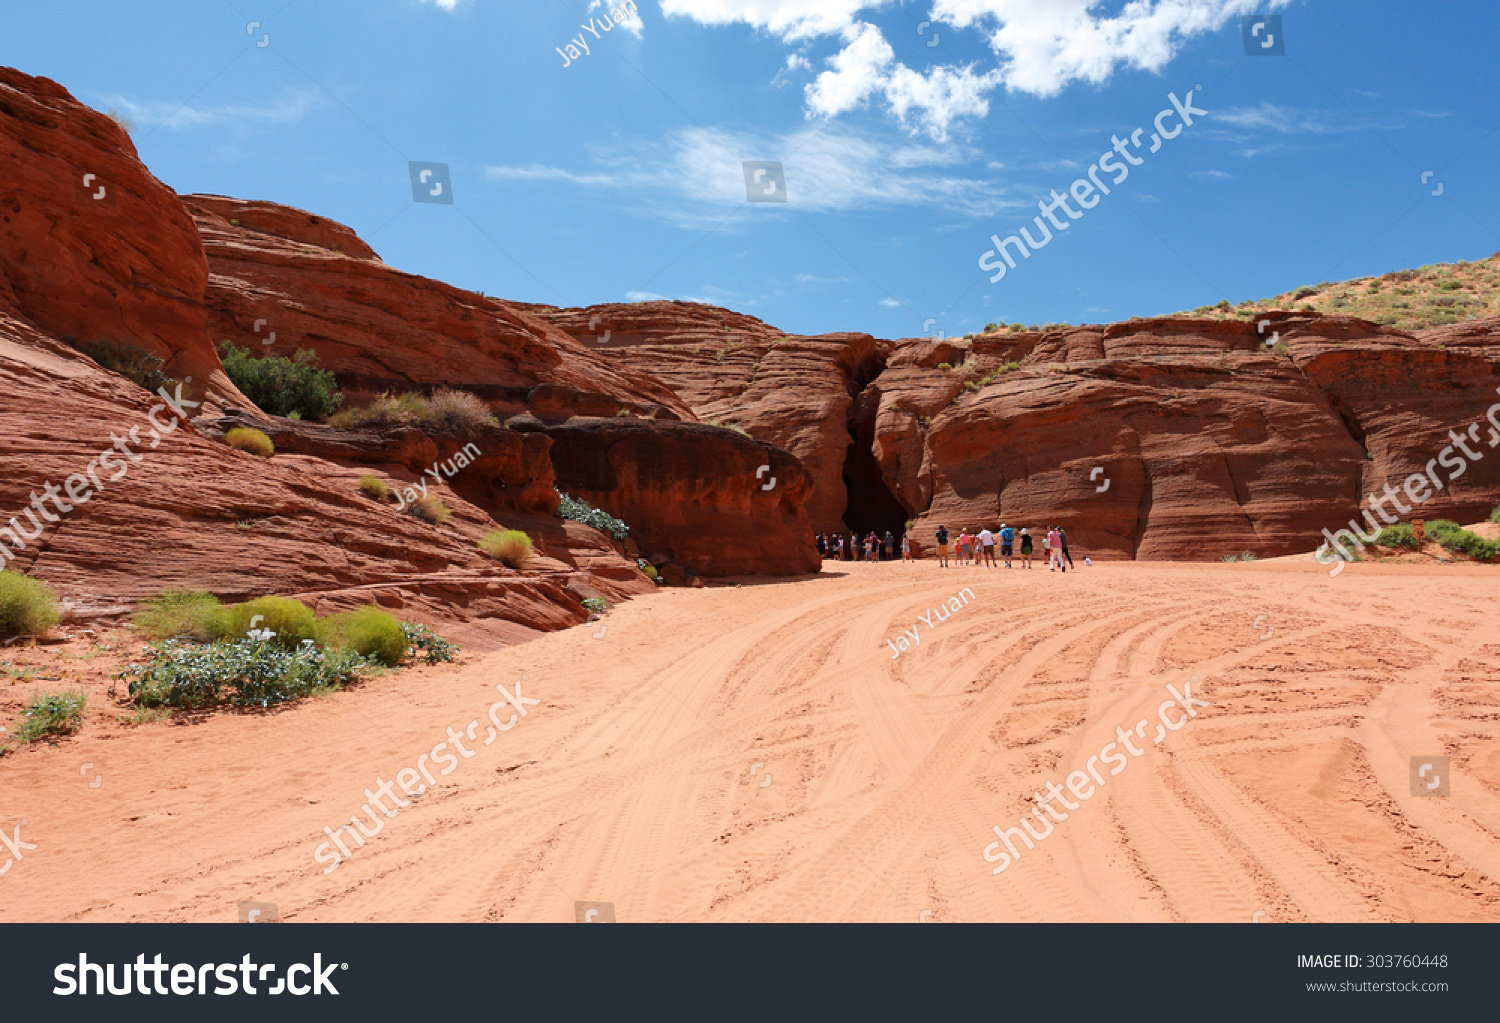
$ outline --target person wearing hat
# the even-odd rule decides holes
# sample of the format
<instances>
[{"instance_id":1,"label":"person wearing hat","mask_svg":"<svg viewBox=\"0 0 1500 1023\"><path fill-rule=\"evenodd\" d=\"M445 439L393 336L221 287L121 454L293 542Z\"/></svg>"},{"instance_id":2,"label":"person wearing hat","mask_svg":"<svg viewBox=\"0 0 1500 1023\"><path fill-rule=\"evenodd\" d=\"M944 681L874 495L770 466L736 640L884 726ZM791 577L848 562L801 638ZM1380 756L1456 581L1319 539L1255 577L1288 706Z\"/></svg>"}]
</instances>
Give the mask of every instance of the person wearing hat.
<instances>
[{"instance_id":1,"label":"person wearing hat","mask_svg":"<svg viewBox=\"0 0 1500 1023\"><path fill-rule=\"evenodd\" d=\"M1023 567L1029 570L1031 567L1034 540L1026 528L1021 528L1021 546L1020 551Z\"/></svg>"},{"instance_id":2,"label":"person wearing hat","mask_svg":"<svg viewBox=\"0 0 1500 1023\"><path fill-rule=\"evenodd\" d=\"M1003 522L1000 529L1000 536L1001 556L1005 563L1005 568L1011 568L1012 564L1014 537L1014 530Z\"/></svg>"}]
</instances>

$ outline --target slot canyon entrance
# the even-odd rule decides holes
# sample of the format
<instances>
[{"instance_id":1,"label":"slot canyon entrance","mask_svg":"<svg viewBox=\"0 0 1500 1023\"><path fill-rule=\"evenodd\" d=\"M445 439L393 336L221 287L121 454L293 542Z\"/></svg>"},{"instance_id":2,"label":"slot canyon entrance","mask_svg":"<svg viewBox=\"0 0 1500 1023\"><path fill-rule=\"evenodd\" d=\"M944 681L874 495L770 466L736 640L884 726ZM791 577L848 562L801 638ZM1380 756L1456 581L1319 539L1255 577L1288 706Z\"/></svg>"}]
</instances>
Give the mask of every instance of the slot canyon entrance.
<instances>
[{"instance_id":1,"label":"slot canyon entrance","mask_svg":"<svg viewBox=\"0 0 1500 1023\"><path fill-rule=\"evenodd\" d=\"M887 486L882 471L873 453L875 419L879 404L879 393L864 388L868 381L860 379L861 390L851 410L849 425L851 442L847 450L842 476L848 496L848 502L843 521L848 529L862 536L872 531L882 538L887 530L898 540L904 531L906 519L916 517L904 507ZM882 367L867 370L870 379L877 375Z\"/></svg>"}]
</instances>

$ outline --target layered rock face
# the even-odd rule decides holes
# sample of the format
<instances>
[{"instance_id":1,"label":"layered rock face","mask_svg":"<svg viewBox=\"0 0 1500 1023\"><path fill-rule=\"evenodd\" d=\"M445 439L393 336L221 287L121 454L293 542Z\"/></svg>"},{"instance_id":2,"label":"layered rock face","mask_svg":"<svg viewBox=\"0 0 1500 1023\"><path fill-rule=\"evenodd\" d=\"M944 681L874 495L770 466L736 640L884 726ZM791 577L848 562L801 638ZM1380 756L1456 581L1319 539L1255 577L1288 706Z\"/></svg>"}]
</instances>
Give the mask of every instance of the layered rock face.
<instances>
[{"instance_id":1,"label":"layered rock face","mask_svg":"<svg viewBox=\"0 0 1500 1023\"><path fill-rule=\"evenodd\" d=\"M243 400L222 371L207 332L203 296L209 270L194 225L175 195L140 163L128 135L114 120L81 104L56 83L0 67L0 299L0 304L51 337L129 344L164 359L166 373L186 382L186 393L218 400Z\"/></svg>"},{"instance_id":2,"label":"layered rock face","mask_svg":"<svg viewBox=\"0 0 1500 1023\"><path fill-rule=\"evenodd\" d=\"M646 559L656 564L671 563L701 575L751 575L762 571L765 564L778 564L787 574L818 571L819 563L804 508L812 480L799 461L777 447L709 426L622 419L579 419L545 429L554 444L551 453L559 488L632 524L631 538Z\"/></svg>"},{"instance_id":3,"label":"layered rock face","mask_svg":"<svg viewBox=\"0 0 1500 1023\"><path fill-rule=\"evenodd\" d=\"M604 354L668 381L702 419L739 425L800 455L814 480L808 515L815 530L898 530L910 518L919 546L931 545L936 527L1065 526L1072 547L1102 557L1206 560L1247 551L1263 556L1306 552L1321 543L1323 528L1341 528L1371 494L1403 487L1455 442L1448 430L1466 431L1473 457L1460 478L1438 468L1442 488L1404 517L1480 519L1500 500L1500 450L1488 457L1488 409L1499 399L1500 321L1454 325L1416 337L1349 317L1279 312L1258 332L1255 323L1170 317L1048 331L987 334L968 339L876 341L861 335L767 338L758 320L737 336L728 317L701 306L656 303L629 322L611 306L545 312L570 330L627 321L626 340L605 343Z\"/></svg>"},{"instance_id":4,"label":"layered rock face","mask_svg":"<svg viewBox=\"0 0 1500 1023\"><path fill-rule=\"evenodd\" d=\"M1423 471L1450 441L1447 430L1483 421L1500 382L1500 354L1481 341L1451 348L1352 318L1282 313L1257 334L1254 324L1167 318L1037 333L987 335L964 342L901 341L885 372L869 386L878 394L876 453L891 491L919 518L913 534L929 543L936 527L1065 526L1072 547L1097 556L1195 560L1249 552L1269 556L1309 551L1354 515L1365 496ZM1500 500L1500 453L1471 462L1465 476L1432 495L1416 517L1481 518Z\"/></svg>"},{"instance_id":5,"label":"layered rock face","mask_svg":"<svg viewBox=\"0 0 1500 1023\"><path fill-rule=\"evenodd\" d=\"M753 318L698 304L659 301L627 305L599 305L580 309L530 308L617 364L645 372L667 384L702 421L738 427L795 455L812 478L806 514L814 532L875 527L876 521L863 506L853 510L854 522L848 523L850 487L867 483L880 496L879 471L870 455L874 410L855 409L856 399L885 364L882 348L870 335L850 333L791 337Z\"/></svg>"},{"instance_id":6,"label":"layered rock face","mask_svg":"<svg viewBox=\"0 0 1500 1023\"><path fill-rule=\"evenodd\" d=\"M314 351L323 366L334 371L348 401L354 404L379 392L454 386L481 396L500 417L533 418L559 429L583 416L588 426L547 432L552 438L580 436L599 447L598 457L642 456L654 475L649 479L634 470L588 477L584 485L560 471L558 484L629 523L645 554L656 564L676 563L701 575L786 574L813 570L805 514L789 505L808 500L806 483L784 486L767 517L739 484L726 486L725 454L736 447L737 435L725 429L690 428L696 414L680 394L650 372L651 365L610 359L552 322L585 327L589 318L545 307L509 304L389 268L345 227L288 207L202 196L188 196L209 257L208 305L212 330L262 354L288 354L300 347ZM501 512L552 513L558 504L552 481L507 460L502 491L484 496ZM767 447L748 471L751 479L759 464L785 465L782 478L801 481L804 472ZM490 431L497 447L507 450L521 439L519 431ZM548 456L559 469L578 463L576 445L560 458L555 448ZM629 325L624 306L605 309L614 321ZM826 448L803 442L803 449L820 460ZM746 544L742 530L753 528L762 542ZM730 314L727 321L751 326L759 321ZM760 332L779 339L780 334L760 324Z\"/></svg>"},{"instance_id":7,"label":"layered rock face","mask_svg":"<svg viewBox=\"0 0 1500 1023\"><path fill-rule=\"evenodd\" d=\"M759 509L748 502L755 482L714 490L706 456L722 462L730 457L697 431L739 440L729 432L693 425L691 411L666 386L631 368L610 366L565 333L514 307L390 269L344 226L285 207L212 197L192 199L193 212L141 166L125 132L51 82L0 69L0 414L0 454L10 468L0 479L0 563L53 585L74 620L119 619L140 599L168 589L204 589L231 601L272 592L302 597L322 612L372 601L438 627L458 641L484 648L583 621L582 596L619 600L654 588L621 545L595 529L557 518L551 437L497 426L461 438L408 428L345 431L263 415L227 380L212 341L227 336L261 354L311 346L359 393L451 384L486 395L498 412L528 412L557 427L588 411L656 416L653 468L676 467L679 480L703 480L697 489L628 481L688 506L674 519L701 532L677 545L701 573L805 571L807 532L800 504L806 476L784 452L755 450L788 482ZM165 371L185 380L180 409L79 353L63 337L132 345L166 359ZM436 526L362 494L357 481L365 474L442 499L452 516ZM536 544L531 564L517 572L480 553L476 540L497 526L524 529ZM273 437L278 451L266 460L229 448L221 437L233 425L253 425ZM765 534L759 558L729 543L751 521ZM629 492L614 504L647 521L661 511ZM720 566L711 554L716 541L729 552ZM200 231L215 253L212 275Z\"/></svg>"},{"instance_id":8,"label":"layered rock face","mask_svg":"<svg viewBox=\"0 0 1500 1023\"><path fill-rule=\"evenodd\" d=\"M514 305L388 267L345 226L273 203L236 201L214 196L187 196L210 266L205 298L212 335L262 354L289 355L300 348L314 351L323 366L334 371L349 403L357 403L381 393L455 386L481 396L502 416L528 411L546 420L574 415L614 415L621 411L663 419L693 419L690 410L662 383L629 368L610 365L566 333Z\"/></svg>"}]
</instances>

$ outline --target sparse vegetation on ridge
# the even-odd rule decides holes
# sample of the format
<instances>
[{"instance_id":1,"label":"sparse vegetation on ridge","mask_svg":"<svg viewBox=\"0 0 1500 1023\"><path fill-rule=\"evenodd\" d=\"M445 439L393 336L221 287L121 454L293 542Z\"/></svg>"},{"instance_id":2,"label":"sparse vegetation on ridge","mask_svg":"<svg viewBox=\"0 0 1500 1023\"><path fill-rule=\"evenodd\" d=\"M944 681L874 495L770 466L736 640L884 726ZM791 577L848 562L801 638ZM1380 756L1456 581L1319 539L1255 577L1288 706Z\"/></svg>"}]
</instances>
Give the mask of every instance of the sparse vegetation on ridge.
<instances>
[{"instance_id":1,"label":"sparse vegetation on ridge","mask_svg":"<svg viewBox=\"0 0 1500 1023\"><path fill-rule=\"evenodd\" d=\"M375 427L393 425L405 425L463 433L473 433L488 427L499 427L499 422L482 399L472 393L452 388L438 388L430 397L411 391L398 395L383 394L365 406L343 409L329 418L329 425L339 428Z\"/></svg>"},{"instance_id":2,"label":"sparse vegetation on ridge","mask_svg":"<svg viewBox=\"0 0 1500 1023\"><path fill-rule=\"evenodd\" d=\"M1300 286L1267 299L1243 301L1232 308L1227 301L1171 315L1207 316L1220 319L1248 318L1272 311L1304 311L1350 315L1408 332L1500 314L1500 253L1481 261L1429 264L1412 270L1397 270L1378 276Z\"/></svg>"},{"instance_id":3,"label":"sparse vegetation on ridge","mask_svg":"<svg viewBox=\"0 0 1500 1023\"><path fill-rule=\"evenodd\" d=\"M80 342L75 335L66 335L63 339L69 346L90 357L103 368L121 375L152 392L164 387L171 392L178 381L162 373L163 359L135 346L102 339L91 342Z\"/></svg>"}]
</instances>

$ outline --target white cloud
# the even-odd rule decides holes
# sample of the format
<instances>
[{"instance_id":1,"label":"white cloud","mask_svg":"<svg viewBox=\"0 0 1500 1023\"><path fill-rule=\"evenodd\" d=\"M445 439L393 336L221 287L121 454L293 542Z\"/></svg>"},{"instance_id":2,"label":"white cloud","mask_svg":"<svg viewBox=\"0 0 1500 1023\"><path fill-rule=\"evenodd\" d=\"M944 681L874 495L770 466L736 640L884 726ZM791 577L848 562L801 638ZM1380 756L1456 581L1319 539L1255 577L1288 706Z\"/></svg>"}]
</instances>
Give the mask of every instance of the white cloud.
<instances>
[{"instance_id":1,"label":"white cloud","mask_svg":"<svg viewBox=\"0 0 1500 1023\"><path fill-rule=\"evenodd\" d=\"M1227 179L1231 177L1229 173L1214 169L1210 169L1202 172L1198 172L1197 176L1212 179Z\"/></svg>"},{"instance_id":2,"label":"white cloud","mask_svg":"<svg viewBox=\"0 0 1500 1023\"><path fill-rule=\"evenodd\" d=\"M319 98L316 93L291 91L275 101L248 106L231 104L214 107L194 107L184 103L151 101L139 102L117 95L102 98L101 107L120 109L142 129L161 127L180 129L224 124L267 123L288 123L299 119L318 104Z\"/></svg>"},{"instance_id":3,"label":"white cloud","mask_svg":"<svg viewBox=\"0 0 1500 1023\"><path fill-rule=\"evenodd\" d=\"M1212 114L1214 121L1250 129L1267 129L1285 133L1303 132L1326 133L1343 130L1333 125L1320 112L1302 112L1263 101L1255 107L1223 109Z\"/></svg>"},{"instance_id":4,"label":"white cloud","mask_svg":"<svg viewBox=\"0 0 1500 1023\"><path fill-rule=\"evenodd\" d=\"M843 44L806 91L808 115L830 118L855 110L878 94L901 124L941 142L959 122L988 115L987 93L998 87L1045 97L1055 95L1072 82L1104 83L1120 66L1159 72L1189 38L1222 28L1233 16L1284 7L1291 0L1131 0L1114 13L1096 12L1101 0L933 0L929 17L953 29L979 32L999 60L998 68L977 74L973 65L937 65L922 74L896 61L894 51L877 27L860 19L861 13L891 7L891 0L660 0L664 15L685 17L711 27L743 23L791 44L831 37ZM776 78L801 65L789 61Z\"/></svg>"},{"instance_id":5,"label":"white cloud","mask_svg":"<svg viewBox=\"0 0 1500 1023\"><path fill-rule=\"evenodd\" d=\"M632 291L628 291L624 294L628 302L664 301L667 300L665 296L650 292Z\"/></svg>"},{"instance_id":6,"label":"white cloud","mask_svg":"<svg viewBox=\"0 0 1500 1023\"><path fill-rule=\"evenodd\" d=\"M766 137L691 127L662 139L642 140L625 149L594 150L595 167L578 171L532 164L487 166L483 171L489 180L552 181L619 191L642 211L669 218L681 226L701 226L775 214L781 204L747 204L742 164L746 160L782 161L790 206L800 210L849 210L901 206L939 207L969 216L987 216L1003 209L1031 206L1035 199L1011 199L996 183L936 169L968 158L952 146L906 143L894 144L835 129L806 129L779 137Z\"/></svg>"},{"instance_id":7,"label":"white cloud","mask_svg":"<svg viewBox=\"0 0 1500 1023\"><path fill-rule=\"evenodd\" d=\"M421 2L433 4L445 10L450 11L454 10L460 0L421 0Z\"/></svg>"},{"instance_id":8,"label":"white cloud","mask_svg":"<svg viewBox=\"0 0 1500 1023\"><path fill-rule=\"evenodd\" d=\"M888 297L879 301L878 305L885 307L898 307L902 305L901 302L893 298Z\"/></svg>"}]
</instances>

